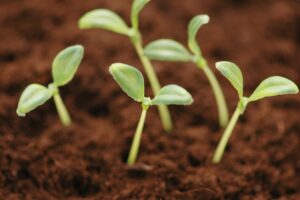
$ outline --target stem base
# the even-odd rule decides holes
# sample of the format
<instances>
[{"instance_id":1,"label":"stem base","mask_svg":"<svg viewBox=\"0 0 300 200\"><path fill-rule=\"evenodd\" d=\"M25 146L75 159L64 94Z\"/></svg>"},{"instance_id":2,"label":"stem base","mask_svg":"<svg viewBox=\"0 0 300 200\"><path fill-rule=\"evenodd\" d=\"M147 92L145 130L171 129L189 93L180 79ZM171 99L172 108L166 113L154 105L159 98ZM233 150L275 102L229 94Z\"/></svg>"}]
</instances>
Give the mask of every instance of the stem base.
<instances>
[{"instance_id":1,"label":"stem base","mask_svg":"<svg viewBox=\"0 0 300 200\"><path fill-rule=\"evenodd\" d=\"M226 147L230 137L236 124L238 120L240 115L241 115L241 111L240 111L239 107L237 107L226 129L221 139L213 156L212 161L214 163L218 163L220 162L222 158Z\"/></svg>"},{"instance_id":2,"label":"stem base","mask_svg":"<svg viewBox=\"0 0 300 200\"><path fill-rule=\"evenodd\" d=\"M129 165L133 165L136 161L140 145L142 134L143 129L145 122L145 120L148 108L144 109L143 110L138 124L134 137L129 154L127 161L128 166Z\"/></svg>"}]
</instances>

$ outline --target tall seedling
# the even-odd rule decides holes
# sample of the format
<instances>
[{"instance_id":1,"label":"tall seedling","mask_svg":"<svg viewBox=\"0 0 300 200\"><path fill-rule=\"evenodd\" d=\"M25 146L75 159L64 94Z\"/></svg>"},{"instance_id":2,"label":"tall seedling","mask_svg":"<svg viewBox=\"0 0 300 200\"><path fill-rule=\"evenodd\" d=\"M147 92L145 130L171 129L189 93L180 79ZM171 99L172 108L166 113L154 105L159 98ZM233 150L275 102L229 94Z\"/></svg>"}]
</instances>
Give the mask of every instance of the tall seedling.
<instances>
[{"instance_id":1,"label":"tall seedling","mask_svg":"<svg viewBox=\"0 0 300 200\"><path fill-rule=\"evenodd\" d=\"M268 97L290 94L295 94L299 92L297 85L288 79L280 76L273 76L266 79L260 83L253 93L249 97L245 97L243 91L244 84L243 81L243 76L241 71L238 66L231 62L224 61L216 63L217 69L228 79L237 92L239 97L239 101L235 111L218 145L213 157L213 162L216 163L220 162L229 139L238 120L240 115L244 113L249 103Z\"/></svg>"},{"instance_id":2,"label":"tall seedling","mask_svg":"<svg viewBox=\"0 0 300 200\"><path fill-rule=\"evenodd\" d=\"M128 36L130 38L143 65L151 86L154 94L157 94L161 87L158 79L151 63L149 59L144 55L144 51L142 42L142 38L141 34L139 30L139 20L138 18L139 14L143 8L150 0L134 0L132 5L131 12L131 23L132 27L129 27L119 15L112 11L107 9L99 9L93 10L87 13L80 18L79 23L79 27L82 29L92 29L90 28L103 29L108 30L116 33ZM172 122L170 114L167 105L159 105L158 107L160 116L164 129L168 132L172 130Z\"/></svg>"},{"instance_id":3,"label":"tall seedling","mask_svg":"<svg viewBox=\"0 0 300 200\"><path fill-rule=\"evenodd\" d=\"M160 89L157 93L153 99L145 96L144 91L144 80L142 75L140 71L133 67L125 64L119 63L115 63L110 66L109 70L114 79L125 93L131 98L135 101L141 104L142 112L136 131L134 137L128 158L127 163L130 165L135 164L138 153L144 125L148 109L152 106L167 105L190 105L193 101L192 96L183 88L179 86L175 85L168 85Z\"/></svg>"},{"instance_id":4,"label":"tall seedling","mask_svg":"<svg viewBox=\"0 0 300 200\"><path fill-rule=\"evenodd\" d=\"M80 64L83 57L84 49L81 45L76 45L67 48L60 52L55 58L52 64L52 71L53 83L51 83L46 87L42 85L35 83L28 85L25 89L21 95L16 112L18 116L23 117L29 112L33 110L37 107L44 104L48 100L53 97L59 116L63 125L67 126L71 124L71 119L69 114L61 98L59 91L59 87L63 86L70 82L73 78Z\"/></svg>"},{"instance_id":5,"label":"tall seedling","mask_svg":"<svg viewBox=\"0 0 300 200\"><path fill-rule=\"evenodd\" d=\"M212 87L213 91L216 101L218 109L219 117L219 123L221 127L225 127L228 122L228 111L226 101L224 97L223 92L215 76L207 64L207 62L202 55L201 50L196 40L196 36L201 26L209 22L209 17L206 15L198 15L193 18L190 22L188 26L188 43L189 51L182 45L176 41L169 39L160 39L152 42L148 44L145 48L145 55L149 58L153 60L167 61L186 62L191 62L195 63L197 67L203 71L207 77Z\"/></svg>"}]
</instances>

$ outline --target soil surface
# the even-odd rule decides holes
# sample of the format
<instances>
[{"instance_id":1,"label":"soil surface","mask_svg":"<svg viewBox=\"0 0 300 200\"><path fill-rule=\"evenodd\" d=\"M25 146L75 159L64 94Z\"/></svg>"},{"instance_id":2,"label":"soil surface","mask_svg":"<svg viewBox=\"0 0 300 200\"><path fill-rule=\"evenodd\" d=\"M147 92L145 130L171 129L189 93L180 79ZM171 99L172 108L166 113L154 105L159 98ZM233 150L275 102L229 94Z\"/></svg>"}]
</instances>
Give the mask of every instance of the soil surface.
<instances>
[{"instance_id":1,"label":"soil surface","mask_svg":"<svg viewBox=\"0 0 300 200\"><path fill-rule=\"evenodd\" d=\"M90 200L103 199L170 199L231 200L300 199L300 100L299 95L272 98L251 104L237 126L221 163L217 165L211 164L211 158L223 130L218 128L216 107L209 84L203 73L192 64L155 62L155 67L162 84L176 83L188 89L192 94L195 101L193 105L188 107L171 107L175 127L173 133L167 134L162 130L156 108L151 109L147 118L137 165L129 168L125 163L135 128L141 111L140 107L123 93L108 73L108 66L115 62L124 62L143 69L128 39L119 35L100 30L78 30L77 21L82 14L94 8L108 8L117 12L129 22L129 13L131 0L46 0L0 0L0 189L0 199L11 200L50 200L54 199L73 200L86 199ZM203 53L216 73L224 89L231 113L237 102L237 95L231 86L214 68L214 62L221 60L229 60L235 62L242 68L245 78L245 90L248 95L265 78L272 75L284 75L300 85L300 0L171 0L153 0L144 10L141 15L141 27L145 43L158 38L172 38L186 44L186 25L195 14L206 13L210 15L212 21L202 28L198 37ZM30 83L35 82L45 84L51 82L51 61L62 48L78 43L85 46L85 57L73 81L61 89L62 96L69 110L74 122L70 128L62 128L52 100L30 113L26 118L18 118L15 113L18 99L24 88ZM151 92L148 86L147 92L151 97Z\"/></svg>"}]
</instances>

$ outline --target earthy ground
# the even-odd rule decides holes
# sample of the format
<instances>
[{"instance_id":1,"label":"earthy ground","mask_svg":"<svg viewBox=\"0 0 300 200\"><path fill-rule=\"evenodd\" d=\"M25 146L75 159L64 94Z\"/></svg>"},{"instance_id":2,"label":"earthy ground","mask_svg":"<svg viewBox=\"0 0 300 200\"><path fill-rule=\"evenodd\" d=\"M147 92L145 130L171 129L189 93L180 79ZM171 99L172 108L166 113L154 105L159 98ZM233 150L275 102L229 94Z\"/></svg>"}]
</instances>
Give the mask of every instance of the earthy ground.
<instances>
[{"instance_id":1,"label":"earthy ground","mask_svg":"<svg viewBox=\"0 0 300 200\"><path fill-rule=\"evenodd\" d=\"M46 0L0 0L0 199L11 200L50 200L54 199L73 200L86 199L90 200L103 199L170 199L231 200L300 199L300 99L298 95L268 99L250 105L237 126L221 164L215 166L209 162L223 130L218 129L216 110L210 87L204 75L193 64L155 63L156 70L163 85L173 83L183 86L191 92L195 100L191 107L171 107L175 128L171 134L165 134L161 127L156 109L152 108L148 116L142 140L142 145L137 166L129 168L124 164L140 112L139 106L125 95L111 78L107 69L112 62L124 62L142 68L129 40L125 37L99 30L83 31L77 29L77 20L85 12L95 8L105 7L115 10L129 21L130 0ZM186 27L188 22L195 14L206 13L210 15L212 21L200 30L199 39L203 52L213 69L215 61L230 60L241 66L245 76L246 93L248 94L265 78L272 75L285 75L300 85L300 0L186 0L153 0L145 9L141 16L141 29L144 34L145 43L157 38L168 37L186 43ZM68 86L61 88L61 93L74 121L73 125L67 129L62 127L52 101L37 109L24 118L18 118L15 113L18 99L25 86L33 82L48 84L51 80L51 63L56 53L67 46L78 43L84 45L86 50L83 62L74 80ZM232 113L237 101L236 93L226 80L217 72L216 73L221 82Z\"/></svg>"}]
</instances>

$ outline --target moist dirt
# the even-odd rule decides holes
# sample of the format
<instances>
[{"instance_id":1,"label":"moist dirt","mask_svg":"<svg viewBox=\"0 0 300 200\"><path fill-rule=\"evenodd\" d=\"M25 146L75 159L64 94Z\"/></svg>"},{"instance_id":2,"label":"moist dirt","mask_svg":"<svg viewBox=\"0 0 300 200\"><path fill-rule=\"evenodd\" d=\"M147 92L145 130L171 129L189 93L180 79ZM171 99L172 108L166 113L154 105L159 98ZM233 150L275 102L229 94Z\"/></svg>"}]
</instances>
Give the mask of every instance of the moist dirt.
<instances>
[{"instance_id":1,"label":"moist dirt","mask_svg":"<svg viewBox=\"0 0 300 200\"><path fill-rule=\"evenodd\" d=\"M147 117L137 164L132 167L126 166L125 162L139 116L142 109L123 93L108 73L108 66L115 62L124 62L143 69L128 39L123 36L100 30L78 30L77 25L78 18L87 11L97 8L108 8L117 12L129 22L130 0L92 0L88 1L76 0L0 0L0 200L50 200L54 199L75 200L83 199L94 200L98 199L109 200L141 199L258 200L278 199L283 200L300 200L300 100L299 95L272 98L251 104L245 114L239 121L221 163L216 165L211 163L211 158L223 130L218 128L216 105L209 84L203 73L192 64L186 63L170 63L154 62L156 71L163 85L173 83L179 84L191 92L195 100L193 105L186 107L170 107L174 122L174 130L167 135L162 129L156 108L152 107ZM186 44L186 28L189 21L195 14L208 13L212 21L201 29L198 38L204 54L220 81L232 114L237 102L237 96L233 88L214 68L214 62L221 60L229 60L238 64L244 73L245 79L245 93L249 95L263 79L272 75L283 75L300 84L300 0L186 0L153 0L142 12L140 22L145 44L152 40L160 38L172 38ZM51 81L51 62L55 55L66 46L79 43L85 46L85 57L73 81L61 89L62 97L73 119L73 125L67 129L61 126L53 101L48 102L23 118L18 118L15 112L19 96L25 87L32 82L47 84ZM151 91L147 82L147 95L152 96Z\"/></svg>"}]
</instances>

